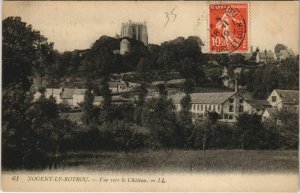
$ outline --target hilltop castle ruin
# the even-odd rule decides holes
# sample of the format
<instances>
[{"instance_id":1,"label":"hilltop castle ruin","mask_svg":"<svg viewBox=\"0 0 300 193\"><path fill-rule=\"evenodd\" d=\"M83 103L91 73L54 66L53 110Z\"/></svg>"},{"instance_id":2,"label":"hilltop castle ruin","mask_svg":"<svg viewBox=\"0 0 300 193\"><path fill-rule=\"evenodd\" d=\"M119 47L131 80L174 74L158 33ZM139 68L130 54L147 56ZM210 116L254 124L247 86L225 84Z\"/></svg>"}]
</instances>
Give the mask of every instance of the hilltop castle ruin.
<instances>
[{"instance_id":1,"label":"hilltop castle ruin","mask_svg":"<svg viewBox=\"0 0 300 193\"><path fill-rule=\"evenodd\" d=\"M122 22L121 33L120 37L122 38L126 37L131 39L135 39L144 43L145 46L149 45L148 44L148 39L147 26L145 20L143 23L133 22L131 20L127 21L129 22L123 23Z\"/></svg>"}]
</instances>

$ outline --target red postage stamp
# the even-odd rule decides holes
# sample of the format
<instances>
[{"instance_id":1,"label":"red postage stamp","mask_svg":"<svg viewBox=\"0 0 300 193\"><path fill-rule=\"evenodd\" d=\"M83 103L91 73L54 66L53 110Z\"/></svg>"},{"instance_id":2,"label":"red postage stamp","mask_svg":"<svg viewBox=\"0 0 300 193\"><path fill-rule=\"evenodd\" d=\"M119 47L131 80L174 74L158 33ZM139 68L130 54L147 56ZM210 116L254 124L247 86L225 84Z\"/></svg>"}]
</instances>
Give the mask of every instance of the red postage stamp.
<instances>
[{"instance_id":1,"label":"red postage stamp","mask_svg":"<svg viewBox=\"0 0 300 193\"><path fill-rule=\"evenodd\" d=\"M210 3L209 8L209 51L215 53L245 52L247 52L249 47L248 36L248 3Z\"/></svg>"}]
</instances>

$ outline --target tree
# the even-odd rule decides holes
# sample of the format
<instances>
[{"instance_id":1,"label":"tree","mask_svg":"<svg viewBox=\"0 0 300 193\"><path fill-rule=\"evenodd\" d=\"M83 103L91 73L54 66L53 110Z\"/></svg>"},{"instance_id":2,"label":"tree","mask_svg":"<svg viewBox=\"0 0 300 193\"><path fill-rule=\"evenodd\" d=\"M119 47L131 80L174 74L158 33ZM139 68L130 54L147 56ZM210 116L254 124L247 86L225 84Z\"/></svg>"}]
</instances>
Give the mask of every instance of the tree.
<instances>
[{"instance_id":1,"label":"tree","mask_svg":"<svg viewBox=\"0 0 300 193\"><path fill-rule=\"evenodd\" d=\"M266 65L263 67L257 68L254 74L253 90L253 94L256 98L261 99L265 99L273 90L274 89L279 88L279 82L282 78L281 79L281 74L277 66L271 65Z\"/></svg>"},{"instance_id":2,"label":"tree","mask_svg":"<svg viewBox=\"0 0 300 193\"><path fill-rule=\"evenodd\" d=\"M96 125L97 123L98 116L97 114L99 113L95 112L98 110L94 107L93 102L94 104L94 95L91 90L92 89L87 89L85 93L84 100L85 101L81 104L82 112L83 112L82 117L83 123L87 125Z\"/></svg>"},{"instance_id":3,"label":"tree","mask_svg":"<svg viewBox=\"0 0 300 193\"><path fill-rule=\"evenodd\" d=\"M152 70L160 69L160 65L159 67L157 60L158 62L158 59L160 51L160 46L151 44L152 45L148 45L149 54L148 55L150 66L149 68Z\"/></svg>"},{"instance_id":4,"label":"tree","mask_svg":"<svg viewBox=\"0 0 300 193\"><path fill-rule=\"evenodd\" d=\"M33 103L31 107L27 110L26 115L26 120L30 124L30 128L26 137L26 142L24 145L26 149L23 158L24 162L27 167L35 168L37 165L50 164L53 166L59 162L58 160L60 156L65 150L63 146L64 142L72 133L71 129L75 126L71 124L71 122L60 117L58 108L54 98L45 99L42 95L38 100ZM51 160L50 158L55 158Z\"/></svg>"},{"instance_id":5,"label":"tree","mask_svg":"<svg viewBox=\"0 0 300 193\"><path fill-rule=\"evenodd\" d=\"M191 98L189 94L188 94L182 98L180 102L181 104L181 109L179 113L179 125L182 131L183 137L182 135L184 145L187 146L188 146L190 142L189 140L193 129L192 118L192 114L190 110L191 108Z\"/></svg>"},{"instance_id":6,"label":"tree","mask_svg":"<svg viewBox=\"0 0 300 193\"><path fill-rule=\"evenodd\" d=\"M2 41L3 49L3 96L2 101L3 153L3 163L5 167L24 167L35 163L31 160L39 153L45 153L45 150L40 151L39 140L37 133L36 121L45 113L37 111L35 116L30 115L30 111L37 106L31 103L32 97L29 91L32 83L32 72L36 64L40 64L42 58L48 58L47 54L51 52L51 44L46 41L47 39L29 25L24 22L22 22L20 17L9 17L3 20L3 37ZM51 115L51 105L43 110ZM38 127L42 127L40 124Z\"/></svg>"},{"instance_id":7,"label":"tree","mask_svg":"<svg viewBox=\"0 0 300 193\"><path fill-rule=\"evenodd\" d=\"M281 77L279 80L279 88L293 90L298 90L299 88L299 67L298 60L294 60L294 59L289 58L285 60L279 65L279 69L281 76Z\"/></svg>"},{"instance_id":8,"label":"tree","mask_svg":"<svg viewBox=\"0 0 300 193\"><path fill-rule=\"evenodd\" d=\"M229 56L230 64L233 65L243 65L245 62L245 56L241 54L232 54Z\"/></svg>"},{"instance_id":9,"label":"tree","mask_svg":"<svg viewBox=\"0 0 300 193\"><path fill-rule=\"evenodd\" d=\"M276 121L274 130L281 138L281 147L285 148L286 149L294 149L298 148L299 140L298 135L299 137L299 114L297 113L285 110L281 110L276 113L273 122ZM277 120L280 120L280 123L277 122Z\"/></svg>"},{"instance_id":10,"label":"tree","mask_svg":"<svg viewBox=\"0 0 300 193\"><path fill-rule=\"evenodd\" d=\"M157 86L159 91L160 97L166 99L168 94L166 88L167 87L163 84L160 84Z\"/></svg>"},{"instance_id":11,"label":"tree","mask_svg":"<svg viewBox=\"0 0 300 193\"><path fill-rule=\"evenodd\" d=\"M33 137L29 135L30 127L30 123L26 121L26 110L30 107L31 97L27 93L23 91L23 87L19 85L12 85L5 88L2 93L2 158L2 162L4 167L20 167L24 166L24 161L23 159L26 146L24 145L27 141L27 140Z\"/></svg>"},{"instance_id":12,"label":"tree","mask_svg":"<svg viewBox=\"0 0 300 193\"><path fill-rule=\"evenodd\" d=\"M102 145L107 149L111 149L122 150L128 151L132 142L134 137L134 133L130 127L130 126L127 121L118 120L114 120L111 122L107 122L103 123L99 129L100 135L102 135L103 139L106 143Z\"/></svg>"},{"instance_id":13,"label":"tree","mask_svg":"<svg viewBox=\"0 0 300 193\"><path fill-rule=\"evenodd\" d=\"M32 82L31 77L33 69L43 64L43 62L51 59L51 53L53 44L47 42L46 38L40 34L40 32L33 29L31 25L27 25L26 23L22 21L20 17L9 17L4 19L2 24L3 24L2 32L3 36L2 42L3 50L3 65L2 63L3 77L2 84L4 89L8 87L12 84L17 84L21 85L21 90L28 90L30 87Z\"/></svg>"},{"instance_id":14,"label":"tree","mask_svg":"<svg viewBox=\"0 0 300 193\"><path fill-rule=\"evenodd\" d=\"M199 147L202 146L204 168L206 167L206 163L205 152L207 148L207 144L209 133L216 128L217 124L218 114L214 112L208 112L204 118L204 120L196 120L195 126L193 131L194 145L195 147Z\"/></svg>"},{"instance_id":15,"label":"tree","mask_svg":"<svg viewBox=\"0 0 300 193\"><path fill-rule=\"evenodd\" d=\"M236 123L238 135L240 138L239 137L240 147L243 149L251 149L264 148L266 147L265 134L263 126L261 121L261 117L255 114L251 114L243 113L237 118L237 123Z\"/></svg>"},{"instance_id":16,"label":"tree","mask_svg":"<svg viewBox=\"0 0 300 193\"><path fill-rule=\"evenodd\" d=\"M177 126L176 122L175 107L171 99L167 98L164 91L163 86L160 89L160 98L152 98L147 101L144 106L142 116L142 124L150 128L151 141L153 146L156 147L162 146L165 147L170 147L174 146L175 141L174 140L174 133Z\"/></svg>"},{"instance_id":17,"label":"tree","mask_svg":"<svg viewBox=\"0 0 300 193\"><path fill-rule=\"evenodd\" d=\"M113 55L113 51L119 49L119 45L120 41L118 39L107 36L102 36L97 40L95 42L91 48L86 54L86 56L82 59L80 68L82 75L83 75L89 79L92 80L102 76L107 76L114 70L116 65L117 65L118 58L114 53Z\"/></svg>"},{"instance_id":18,"label":"tree","mask_svg":"<svg viewBox=\"0 0 300 193\"><path fill-rule=\"evenodd\" d=\"M206 80L205 74L203 70L201 65L198 63L194 61L194 59L187 57L181 61L181 65L180 74L181 74L183 78L190 79L192 80L198 85L204 82L205 78Z\"/></svg>"},{"instance_id":19,"label":"tree","mask_svg":"<svg viewBox=\"0 0 300 193\"><path fill-rule=\"evenodd\" d=\"M281 50L285 50L288 48L283 44L279 44L281 43L277 44L276 44L274 49L276 54L277 52L278 54Z\"/></svg>"},{"instance_id":20,"label":"tree","mask_svg":"<svg viewBox=\"0 0 300 193\"><path fill-rule=\"evenodd\" d=\"M208 59L211 61L215 61L222 66L229 67L229 60L230 62L228 54L204 54L207 55Z\"/></svg>"},{"instance_id":21,"label":"tree","mask_svg":"<svg viewBox=\"0 0 300 193\"><path fill-rule=\"evenodd\" d=\"M194 81L191 79L186 79L183 84L182 87L182 88L185 93L192 93L194 89L195 85Z\"/></svg>"},{"instance_id":22,"label":"tree","mask_svg":"<svg viewBox=\"0 0 300 193\"><path fill-rule=\"evenodd\" d=\"M138 100L136 104L134 115L135 122L139 125L143 124L142 123L142 115L143 107L145 103L145 99L148 92L147 88L146 87L145 83L142 83L140 87L139 86L137 90L138 94Z\"/></svg>"},{"instance_id":23,"label":"tree","mask_svg":"<svg viewBox=\"0 0 300 193\"><path fill-rule=\"evenodd\" d=\"M261 52L260 51L259 47L257 47L255 51L257 53Z\"/></svg>"},{"instance_id":24,"label":"tree","mask_svg":"<svg viewBox=\"0 0 300 193\"><path fill-rule=\"evenodd\" d=\"M37 56L37 60L33 63L33 70L36 75L40 76L40 87L43 87L43 78L46 74L50 74L52 65L54 62L54 58L53 43L47 43L47 39L45 37L43 41L43 43L38 48L37 53L36 51Z\"/></svg>"},{"instance_id":25,"label":"tree","mask_svg":"<svg viewBox=\"0 0 300 193\"><path fill-rule=\"evenodd\" d=\"M161 69L167 72L174 70L184 73L186 69L184 68L188 68L196 70L195 75L197 72L201 72L198 75L201 79L203 74L200 70L201 64L205 63L206 58L201 51L201 47L203 44L199 37L191 36L186 39L182 37L179 37L173 40L166 42L164 42L161 46L157 62ZM192 77L196 80L197 76ZM187 72L191 74L191 71Z\"/></svg>"},{"instance_id":26,"label":"tree","mask_svg":"<svg viewBox=\"0 0 300 193\"><path fill-rule=\"evenodd\" d=\"M250 69L251 70L247 71L242 70L238 80L238 83L243 86L246 86L246 89L249 91L253 91L254 81L255 76L254 74L254 70Z\"/></svg>"},{"instance_id":27,"label":"tree","mask_svg":"<svg viewBox=\"0 0 300 193\"><path fill-rule=\"evenodd\" d=\"M142 57L137 65L137 68L136 68L139 78L142 82L147 81L147 73L150 67L150 62L149 58L145 57L143 57L143 59Z\"/></svg>"},{"instance_id":28,"label":"tree","mask_svg":"<svg viewBox=\"0 0 300 193\"><path fill-rule=\"evenodd\" d=\"M107 80L105 77L104 79L101 90L102 95L104 99L103 108L106 109L110 108L111 107L112 99L111 90L109 89L109 85Z\"/></svg>"}]
</instances>

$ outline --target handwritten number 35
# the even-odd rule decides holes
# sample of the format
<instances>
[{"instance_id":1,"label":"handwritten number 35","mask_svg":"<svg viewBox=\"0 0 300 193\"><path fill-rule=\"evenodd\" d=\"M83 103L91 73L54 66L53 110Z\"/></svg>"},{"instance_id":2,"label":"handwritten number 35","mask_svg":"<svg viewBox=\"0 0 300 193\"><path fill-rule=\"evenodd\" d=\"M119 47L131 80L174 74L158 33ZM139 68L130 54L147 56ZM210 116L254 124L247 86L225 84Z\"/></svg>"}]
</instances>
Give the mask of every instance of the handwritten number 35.
<instances>
[{"instance_id":1,"label":"handwritten number 35","mask_svg":"<svg viewBox=\"0 0 300 193\"><path fill-rule=\"evenodd\" d=\"M167 20L164 26L165 27L169 22L171 18L173 18L173 22L174 22L177 16L174 11L175 11L176 7L172 9L171 12L165 12Z\"/></svg>"}]
</instances>

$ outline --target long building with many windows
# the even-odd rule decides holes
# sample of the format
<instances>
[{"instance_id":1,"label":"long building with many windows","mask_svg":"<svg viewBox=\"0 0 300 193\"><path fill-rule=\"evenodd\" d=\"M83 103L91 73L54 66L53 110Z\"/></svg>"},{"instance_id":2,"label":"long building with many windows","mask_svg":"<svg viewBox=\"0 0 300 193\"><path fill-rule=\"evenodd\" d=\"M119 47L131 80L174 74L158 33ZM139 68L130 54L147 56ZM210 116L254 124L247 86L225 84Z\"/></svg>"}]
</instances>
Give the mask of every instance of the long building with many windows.
<instances>
[{"instance_id":1,"label":"long building with many windows","mask_svg":"<svg viewBox=\"0 0 300 193\"><path fill-rule=\"evenodd\" d=\"M193 119L203 119L207 112L217 112L220 116L219 122L236 122L239 114L244 113L252 113L261 114L261 110L255 106L251 105L253 101L248 101L241 96L238 92L220 92L216 93L194 93L190 94L191 100L191 111L193 115ZM177 111L179 112L181 109L181 105L180 101L186 94L179 94L171 96L171 97L174 102Z\"/></svg>"}]
</instances>

